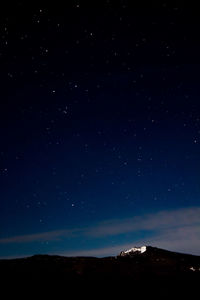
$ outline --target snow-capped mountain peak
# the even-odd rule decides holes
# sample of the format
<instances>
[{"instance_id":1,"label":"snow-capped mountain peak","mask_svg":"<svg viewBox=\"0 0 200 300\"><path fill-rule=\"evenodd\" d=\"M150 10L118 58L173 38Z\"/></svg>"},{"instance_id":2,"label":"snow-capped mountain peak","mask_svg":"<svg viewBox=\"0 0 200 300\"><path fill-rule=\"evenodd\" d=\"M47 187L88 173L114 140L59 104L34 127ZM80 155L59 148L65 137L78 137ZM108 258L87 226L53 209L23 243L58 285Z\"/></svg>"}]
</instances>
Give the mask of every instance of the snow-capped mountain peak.
<instances>
[{"instance_id":1,"label":"snow-capped mountain peak","mask_svg":"<svg viewBox=\"0 0 200 300\"><path fill-rule=\"evenodd\" d=\"M144 253L147 249L147 247L145 246L141 246L143 247L134 247L128 250L122 251L120 254L120 256L123 256L135 254L140 254Z\"/></svg>"}]
</instances>

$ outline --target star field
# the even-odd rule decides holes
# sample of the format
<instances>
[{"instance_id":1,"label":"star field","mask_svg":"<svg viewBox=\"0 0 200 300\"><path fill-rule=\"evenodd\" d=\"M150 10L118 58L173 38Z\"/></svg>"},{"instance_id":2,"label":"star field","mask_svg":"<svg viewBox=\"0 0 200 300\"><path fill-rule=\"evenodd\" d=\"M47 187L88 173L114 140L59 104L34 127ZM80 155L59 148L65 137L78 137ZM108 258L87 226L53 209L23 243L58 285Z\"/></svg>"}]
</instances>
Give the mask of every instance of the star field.
<instances>
[{"instance_id":1,"label":"star field","mask_svg":"<svg viewBox=\"0 0 200 300\"><path fill-rule=\"evenodd\" d=\"M133 4L129 1L103 1L99 4L88 1L67 1L66 6L60 4L52 5L29 3L21 0L12 5L4 7L1 12L0 23L0 78L1 82L0 127L1 140L0 147L0 243L2 247L0 256L20 256L38 253L75 253L88 250L125 244L146 239L151 240L152 232L143 230L133 233L126 232L105 237L101 239L74 233L79 228L91 228L110 220L118 220L166 211L187 209L199 206L200 187L199 182L200 161L199 157L200 141L199 68L199 20L195 15L195 11L180 2L169 4L165 1L147 4ZM73 232L70 236L66 236L66 230ZM55 239L55 232L63 237Z\"/></svg>"}]
</instances>

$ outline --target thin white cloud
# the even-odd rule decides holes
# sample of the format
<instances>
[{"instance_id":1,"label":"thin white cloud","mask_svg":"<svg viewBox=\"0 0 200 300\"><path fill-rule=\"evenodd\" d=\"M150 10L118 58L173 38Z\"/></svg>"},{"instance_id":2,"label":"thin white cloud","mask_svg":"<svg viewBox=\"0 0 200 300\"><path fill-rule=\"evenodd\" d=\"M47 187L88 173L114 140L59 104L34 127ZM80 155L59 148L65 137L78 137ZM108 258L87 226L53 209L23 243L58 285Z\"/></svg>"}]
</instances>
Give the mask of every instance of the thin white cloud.
<instances>
[{"instance_id":1,"label":"thin white cloud","mask_svg":"<svg viewBox=\"0 0 200 300\"><path fill-rule=\"evenodd\" d=\"M196 225L195 224L193 225L188 226L173 228L171 228L161 231L160 234L155 235L150 239L151 245L175 251L193 254L198 255L200 255L200 224Z\"/></svg>"},{"instance_id":2,"label":"thin white cloud","mask_svg":"<svg viewBox=\"0 0 200 300\"><path fill-rule=\"evenodd\" d=\"M63 241L69 237L77 239L86 237L93 240L111 236L115 236L132 232L138 233L142 231L150 232L149 238L146 238L142 240L134 240L130 243L106 247L101 247L97 249L89 249L77 251L64 251L57 254L78 256L79 255L98 256L117 255L121 250L134 246L146 244L168 249L171 250L200 255L200 207L190 207L173 210L166 210L140 216L135 216L131 218L109 220L103 221L93 226L80 228L65 229L27 235L22 235L0 239L0 244L22 243L26 243L46 241Z\"/></svg>"},{"instance_id":3,"label":"thin white cloud","mask_svg":"<svg viewBox=\"0 0 200 300\"><path fill-rule=\"evenodd\" d=\"M72 237L76 235L78 231L80 235L80 229L68 229L70 230L64 229L61 230L49 231L47 232L31 234L14 236L0 239L0 244L20 243L27 243L45 241L59 241L61 238L66 237Z\"/></svg>"},{"instance_id":4,"label":"thin white cloud","mask_svg":"<svg viewBox=\"0 0 200 300\"><path fill-rule=\"evenodd\" d=\"M160 211L155 213L150 214L146 214L142 216L136 216L132 218L110 220L103 222L96 226L92 228L88 229L87 234L94 237L100 237L112 235L116 235L131 232L145 230L161 230L169 228L188 226L196 224L200 225L200 207L193 207L189 208L185 208L174 210L169 211L169 210Z\"/></svg>"}]
</instances>

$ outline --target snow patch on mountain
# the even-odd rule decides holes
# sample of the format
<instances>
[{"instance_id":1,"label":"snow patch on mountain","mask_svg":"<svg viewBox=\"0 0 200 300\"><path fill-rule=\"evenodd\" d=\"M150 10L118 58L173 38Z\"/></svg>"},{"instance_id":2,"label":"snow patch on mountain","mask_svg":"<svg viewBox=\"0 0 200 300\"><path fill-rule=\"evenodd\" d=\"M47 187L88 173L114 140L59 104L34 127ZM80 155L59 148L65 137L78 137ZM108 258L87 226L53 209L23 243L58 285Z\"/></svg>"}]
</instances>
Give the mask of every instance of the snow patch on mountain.
<instances>
[{"instance_id":1,"label":"snow patch on mountain","mask_svg":"<svg viewBox=\"0 0 200 300\"><path fill-rule=\"evenodd\" d=\"M141 246L143 247L134 247L128 250L122 251L120 254L120 256L124 256L134 254L141 254L145 252L146 252L147 248L146 246Z\"/></svg>"}]
</instances>

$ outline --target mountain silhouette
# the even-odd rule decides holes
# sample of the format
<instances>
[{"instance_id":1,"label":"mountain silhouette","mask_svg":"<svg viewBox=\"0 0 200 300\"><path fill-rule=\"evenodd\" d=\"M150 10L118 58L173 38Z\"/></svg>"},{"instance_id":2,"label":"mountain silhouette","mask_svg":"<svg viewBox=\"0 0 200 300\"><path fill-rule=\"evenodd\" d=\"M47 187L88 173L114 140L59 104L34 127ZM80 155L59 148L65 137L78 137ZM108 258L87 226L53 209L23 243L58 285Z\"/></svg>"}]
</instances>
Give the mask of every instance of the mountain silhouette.
<instances>
[{"instance_id":1,"label":"mountain silhouette","mask_svg":"<svg viewBox=\"0 0 200 300\"><path fill-rule=\"evenodd\" d=\"M141 247L135 247L129 250L122 251L119 255L115 256L101 258L93 257L68 257L49 255L35 255L31 257L16 259L0 260L0 271L3 276L4 281L14 282L18 281L23 282L42 282L46 281L51 282L59 281L66 282L90 281L96 282L132 280L130 281L161 280L195 280L200 281L200 256L193 255L174 252L150 246L145 246Z\"/></svg>"}]
</instances>

